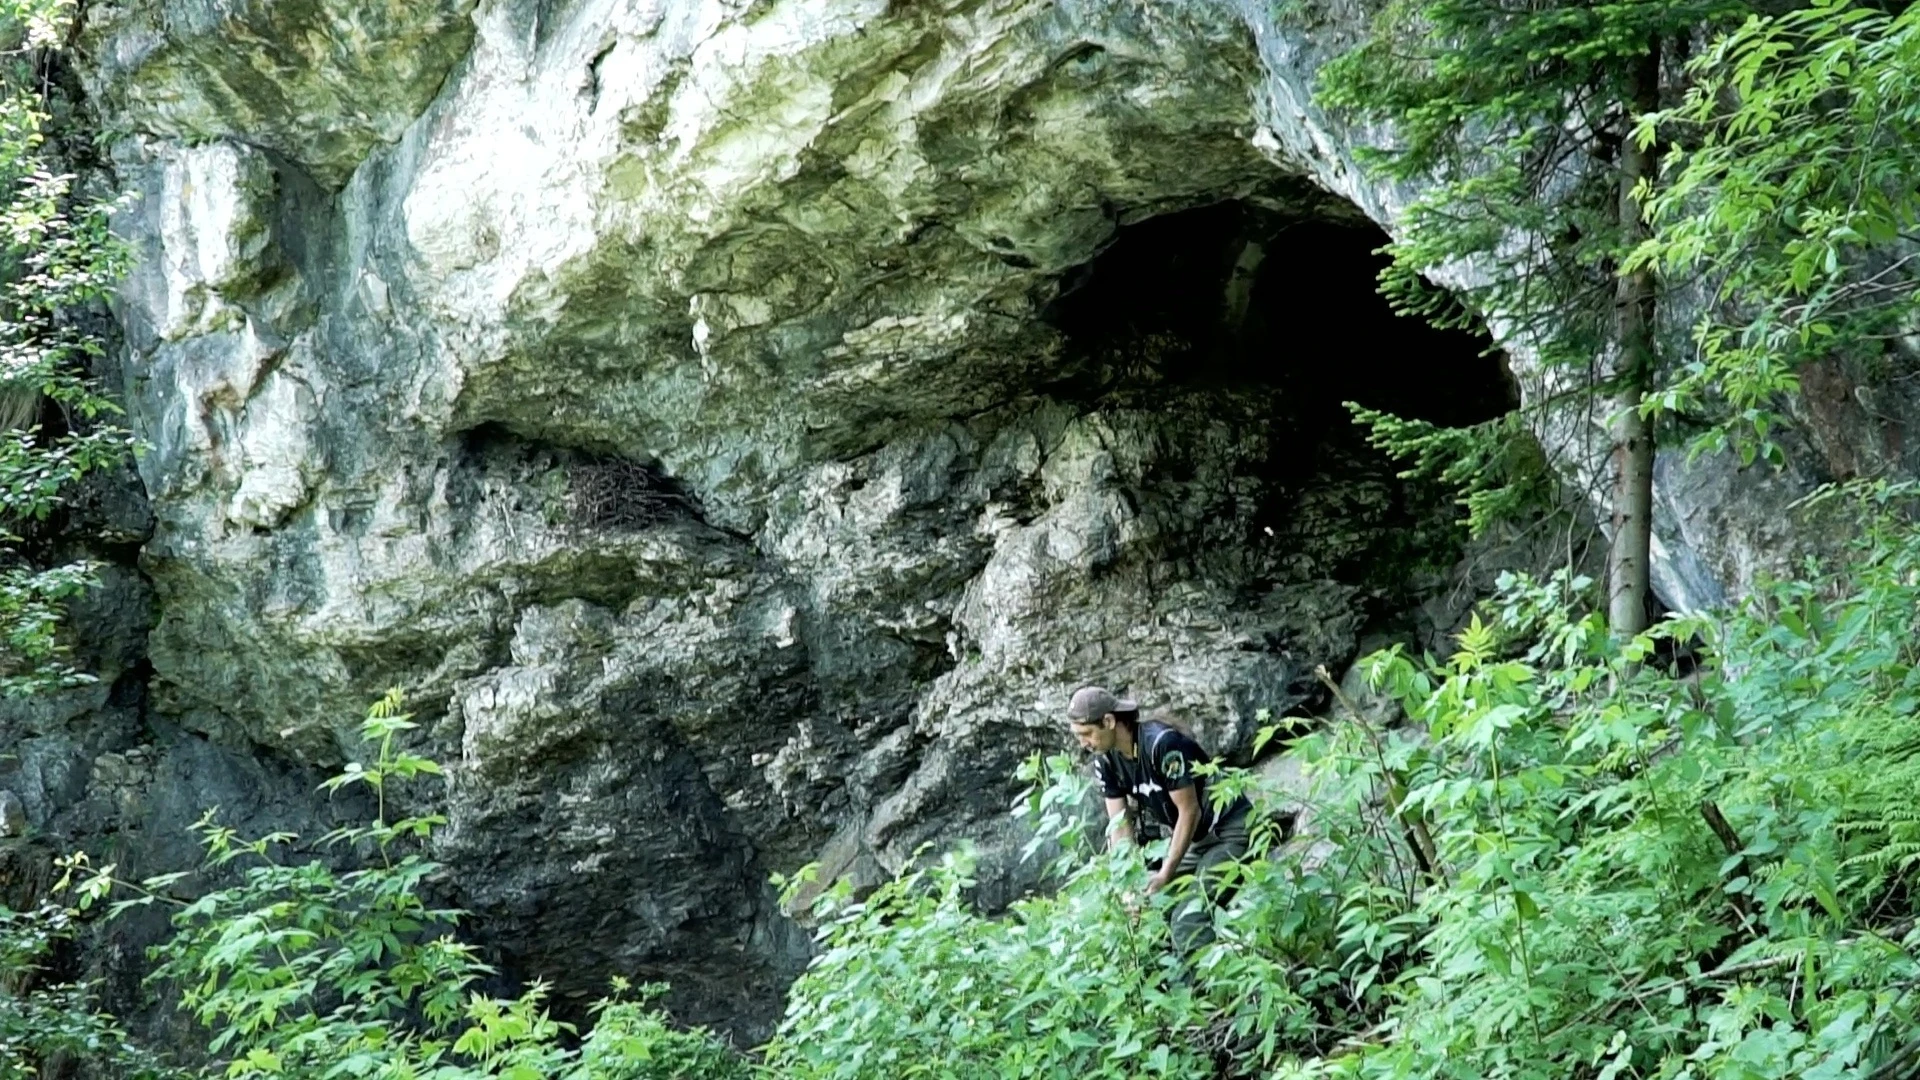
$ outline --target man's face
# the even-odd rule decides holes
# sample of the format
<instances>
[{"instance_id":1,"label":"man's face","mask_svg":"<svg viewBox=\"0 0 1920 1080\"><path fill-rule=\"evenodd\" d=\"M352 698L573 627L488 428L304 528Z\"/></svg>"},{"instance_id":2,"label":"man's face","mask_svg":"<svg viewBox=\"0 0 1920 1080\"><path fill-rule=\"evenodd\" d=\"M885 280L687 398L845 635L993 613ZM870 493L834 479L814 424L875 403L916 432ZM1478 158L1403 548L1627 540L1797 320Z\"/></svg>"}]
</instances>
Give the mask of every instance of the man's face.
<instances>
[{"instance_id":1,"label":"man's face","mask_svg":"<svg viewBox=\"0 0 1920 1080\"><path fill-rule=\"evenodd\" d=\"M1115 748L1117 738L1114 721L1110 715L1099 720L1084 723L1077 721L1070 721L1070 729L1075 739L1083 748L1091 753L1105 753Z\"/></svg>"}]
</instances>

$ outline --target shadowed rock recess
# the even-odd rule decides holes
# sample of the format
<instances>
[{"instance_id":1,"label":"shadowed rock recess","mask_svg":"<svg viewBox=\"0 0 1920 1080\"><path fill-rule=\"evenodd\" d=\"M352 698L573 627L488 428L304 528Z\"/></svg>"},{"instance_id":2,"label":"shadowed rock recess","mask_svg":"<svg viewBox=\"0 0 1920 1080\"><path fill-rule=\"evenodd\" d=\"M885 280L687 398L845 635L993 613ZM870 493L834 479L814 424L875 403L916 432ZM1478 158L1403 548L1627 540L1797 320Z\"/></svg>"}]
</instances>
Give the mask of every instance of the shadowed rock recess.
<instances>
[{"instance_id":1,"label":"shadowed rock recess","mask_svg":"<svg viewBox=\"0 0 1920 1080\"><path fill-rule=\"evenodd\" d=\"M983 844L982 900L1001 904L1029 882L1005 815L1019 758L1066 746L1056 717L1073 686L1097 678L1188 716L1215 747L1245 749L1260 711L1314 706L1312 670L1389 639L1434 640L1458 619L1485 567L1467 568L1445 496L1402 482L1345 421L1344 399L1455 423L1494 415L1526 391L1482 345L1393 319L1373 293L1374 248L1409 192L1369 187L1351 163L1356 139L1309 104L1313 69L1357 26L1359 12L1316 8L1281 24L1265 2L749 0L125 0L89 6L81 60L132 202L120 222L142 258L124 290L122 367L153 519L119 619L127 678L53 716L5 720L38 741L0 767L36 829L118 839L136 872L179 866L190 804L223 800L236 823L314 828L337 812L312 797L312 777L352 755L358 716L383 688L404 686L425 723L423 743L453 767L441 857L455 897L510 976L553 978L564 1001L599 993L610 974L672 980L682 1017L763 1033L807 941L774 907L765 877L810 861L870 883L928 844ZM1749 484L1723 468L1662 505L1662 595L1679 607L1736 587L1783 547L1769 513L1799 481Z\"/></svg>"}]
</instances>

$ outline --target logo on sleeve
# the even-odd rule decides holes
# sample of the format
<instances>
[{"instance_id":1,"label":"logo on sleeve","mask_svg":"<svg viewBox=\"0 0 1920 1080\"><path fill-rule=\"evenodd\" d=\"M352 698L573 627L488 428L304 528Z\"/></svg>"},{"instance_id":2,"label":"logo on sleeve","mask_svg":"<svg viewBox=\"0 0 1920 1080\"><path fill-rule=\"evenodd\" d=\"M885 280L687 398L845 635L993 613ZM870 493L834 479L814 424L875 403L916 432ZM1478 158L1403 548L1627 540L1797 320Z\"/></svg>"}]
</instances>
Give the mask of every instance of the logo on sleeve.
<instances>
[{"instance_id":1,"label":"logo on sleeve","mask_svg":"<svg viewBox=\"0 0 1920 1080\"><path fill-rule=\"evenodd\" d=\"M1182 752L1174 750L1169 752L1162 758L1161 771L1170 780L1179 780L1185 777L1187 773L1187 763Z\"/></svg>"}]
</instances>

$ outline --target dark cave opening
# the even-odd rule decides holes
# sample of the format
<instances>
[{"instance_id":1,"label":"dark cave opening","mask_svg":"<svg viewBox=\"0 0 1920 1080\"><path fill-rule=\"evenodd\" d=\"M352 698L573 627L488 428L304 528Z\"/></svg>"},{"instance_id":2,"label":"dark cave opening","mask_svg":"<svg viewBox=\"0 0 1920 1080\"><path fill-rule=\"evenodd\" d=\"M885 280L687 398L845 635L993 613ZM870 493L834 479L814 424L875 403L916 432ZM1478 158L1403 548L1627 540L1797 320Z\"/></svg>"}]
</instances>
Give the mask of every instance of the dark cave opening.
<instances>
[{"instance_id":1,"label":"dark cave opening","mask_svg":"<svg viewBox=\"0 0 1920 1080\"><path fill-rule=\"evenodd\" d=\"M1420 318L1397 315L1377 290L1387 235L1361 218L1305 217L1234 200L1124 226L1105 251L1064 280L1046 318L1064 334L1068 376L1049 392L1099 408L1193 409L1258 427L1266 458L1243 465L1259 492L1257 509L1248 517L1249 588L1256 590L1324 576L1363 587L1376 631L1400 634L1436 572L1458 559L1465 537L1451 491L1397 476L1404 466L1370 445L1345 402L1452 427L1495 418L1517 406L1517 395L1503 359L1484 334L1437 330Z\"/></svg>"},{"instance_id":2,"label":"dark cave opening","mask_svg":"<svg viewBox=\"0 0 1920 1080\"><path fill-rule=\"evenodd\" d=\"M1190 387L1268 386L1289 400L1285 411L1295 419L1342 425L1347 419L1344 401L1454 427L1489 419L1518 404L1511 380L1486 335L1436 329L1417 317L1397 315L1377 289L1377 276L1390 260L1379 250L1389 238L1371 223L1289 219L1241 202L1226 202L1151 219L1123 228L1105 251L1070 276L1046 314L1084 361L1092 361L1086 372L1106 392L1143 381Z\"/></svg>"}]
</instances>

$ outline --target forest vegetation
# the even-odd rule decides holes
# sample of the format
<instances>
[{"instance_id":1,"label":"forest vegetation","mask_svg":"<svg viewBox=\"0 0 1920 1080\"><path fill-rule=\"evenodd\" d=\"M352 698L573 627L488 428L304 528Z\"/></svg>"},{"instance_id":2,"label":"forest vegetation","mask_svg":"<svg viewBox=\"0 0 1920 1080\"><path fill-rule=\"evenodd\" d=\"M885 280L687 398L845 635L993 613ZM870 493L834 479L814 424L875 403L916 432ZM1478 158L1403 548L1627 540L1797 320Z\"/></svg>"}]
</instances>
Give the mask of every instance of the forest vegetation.
<instances>
[{"instance_id":1,"label":"forest vegetation","mask_svg":"<svg viewBox=\"0 0 1920 1080\"><path fill-rule=\"evenodd\" d=\"M1390 123L1398 138L1370 167L1430 185L1394 243L1385 289L1405 309L1442 322L1490 318L1556 378L1557 392L1477 429L1450 429L1359 410L1380 446L1455 484L1475 529L1521 509L1527 492L1506 436L1558 408L1595 408L1612 431L1614 557L1598 590L1568 570L1541 580L1510 576L1443 657L1392 649L1364 661L1366 680L1407 718L1387 728L1343 707L1318 731L1274 719L1261 737L1306 762L1312 795L1263 790L1256 774L1220 769L1215 793L1250 792L1264 821L1212 942L1185 967L1167 946L1165 910L1193 900L1177 890L1135 917L1138 853L1105 851L1089 832L1087 780L1066 758L1029 761L1019 806L1051 888L990 916L973 905L968 850L936 850L867 896L836 885L811 902L819 948L772 1040L747 1054L667 1020L653 986L615 986L580 1028L554 1019L542 984L498 997L455 912L428 900L434 815L409 811L440 778L396 696L368 713L365 756L328 785L367 796L370 820L323 837L240 836L211 816L202 823L206 866L134 882L74 854L59 904L0 915L0 1076L501 1078L1274 1077L1894 1080L1920 1074L1920 804L1920 485L1863 478L1826 487L1794 510L1852 539L1834 560L1761 585L1729 609L1658 617L1647 589L1650 455L1663 442L1773 463L1801 371L1826 359L1884 371L1911 350L1920 170L1920 9L1827 0L1786 10L1718 0L1394 0L1359 47L1323 72L1326 104ZM23 403L0 445L0 685L19 695L87 677L62 660L60 605L88 584L86 565L48 562L34 532L84 474L121 462L128 443L90 370L103 345L87 329L124 256L48 141L47 73L72 10L58 0L8 0L0 165L7 187L0 398ZM78 924L137 906L168 910L175 933L154 951L151 984L203 1028L212 1064L169 1064L138 1047L83 987L34 975Z\"/></svg>"}]
</instances>

